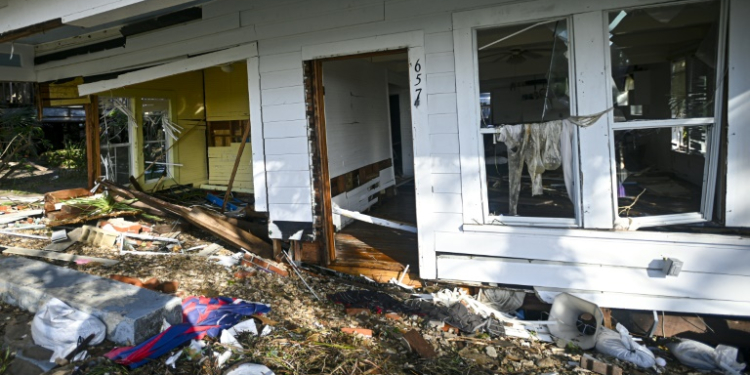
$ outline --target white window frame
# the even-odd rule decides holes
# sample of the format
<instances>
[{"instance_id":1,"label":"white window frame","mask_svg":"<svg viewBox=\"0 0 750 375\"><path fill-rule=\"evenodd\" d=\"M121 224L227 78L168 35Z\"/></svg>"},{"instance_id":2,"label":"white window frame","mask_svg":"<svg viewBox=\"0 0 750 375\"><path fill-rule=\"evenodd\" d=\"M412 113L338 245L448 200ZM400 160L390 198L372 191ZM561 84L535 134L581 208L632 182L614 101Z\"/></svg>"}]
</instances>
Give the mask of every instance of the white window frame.
<instances>
[{"instance_id":1,"label":"white window frame","mask_svg":"<svg viewBox=\"0 0 750 375\"><path fill-rule=\"evenodd\" d=\"M575 75L570 78L576 82L576 94L570 97L577 102L573 115L590 115L612 107L609 75L611 75L606 12L629 8L697 2L694 0L679 1L659 0L616 0L604 2L597 0L534 0L453 13L453 25L461 164L464 229L479 225L489 225L484 210L486 198L482 172L484 159L481 153L479 123L479 105L478 70L476 62L474 29L481 28L535 22L564 17L572 19L568 27L571 41L572 59ZM612 138L614 133L612 115L607 115L588 128L578 129L578 144L587 146L578 148L578 159L587 161L577 163L583 180L578 181L580 212L577 220L584 229L613 229L618 218ZM695 222L692 213L680 217L658 216L652 219L676 225L682 221ZM555 226L547 218L528 220L521 218L512 225L541 226ZM712 177L717 171L718 157L712 157L709 166ZM719 151L718 137L711 136L711 152ZM719 125L722 121L722 112L717 110L714 120ZM715 184L710 186L711 195L715 196ZM712 209L713 199L704 202ZM716 102L720 103L724 98L717 95ZM727 1L722 0L723 10ZM722 66L725 58L721 55Z\"/></svg>"},{"instance_id":2,"label":"white window frame","mask_svg":"<svg viewBox=\"0 0 750 375\"><path fill-rule=\"evenodd\" d=\"M579 181L580 181L579 152L572 152L573 164L573 195L574 218L533 217L529 216L494 216L489 210L489 204L486 165L484 145L484 137L488 134L495 134L496 128L485 129L476 128L480 134L478 145L479 149L480 177L482 195L484 224L491 225L530 226L565 228L581 227L581 207ZM530 26L538 22L545 22L566 21L566 25L569 43L568 74L569 82L570 112L572 116L577 107L576 98L575 61L574 56L575 47L573 41L573 22L572 17L551 17L553 18L519 22L509 22L472 28L472 47L475 70L474 79L477 90L473 94L476 105L476 118L480 119L482 115L480 101L477 34L478 30L512 26L521 24ZM577 126L574 131L572 150L578 150L578 131Z\"/></svg>"},{"instance_id":3,"label":"white window frame","mask_svg":"<svg viewBox=\"0 0 750 375\"><path fill-rule=\"evenodd\" d=\"M725 77L726 59L728 12L728 0L720 0L720 12L717 57L717 64L715 82L716 90L714 100L714 117L677 119L651 120L643 120L627 122L615 122L613 111L609 112L607 116L610 124L611 134L610 138L614 141L614 132L620 130L667 128L682 126L687 127L705 125L710 125L711 129L707 134L708 151L706 151L701 199L700 212L628 218L619 216L617 193L617 174L612 172L613 208L616 216L616 220L629 221L628 225L636 228L697 223L711 221L713 216L720 151L721 130L724 125L723 103L724 99L723 81ZM711 0L693 0L684 2L612 9L617 10L641 9L669 5L706 2ZM616 171L617 159L615 155L615 148L613 144L610 148L611 171ZM611 53L606 53L606 69L611 75L612 68ZM612 96L608 94L607 99L610 107L615 106ZM612 81L608 79L608 92L612 91ZM607 14L610 10L605 10L604 18L607 19ZM608 35L607 30L602 31Z\"/></svg>"}]
</instances>

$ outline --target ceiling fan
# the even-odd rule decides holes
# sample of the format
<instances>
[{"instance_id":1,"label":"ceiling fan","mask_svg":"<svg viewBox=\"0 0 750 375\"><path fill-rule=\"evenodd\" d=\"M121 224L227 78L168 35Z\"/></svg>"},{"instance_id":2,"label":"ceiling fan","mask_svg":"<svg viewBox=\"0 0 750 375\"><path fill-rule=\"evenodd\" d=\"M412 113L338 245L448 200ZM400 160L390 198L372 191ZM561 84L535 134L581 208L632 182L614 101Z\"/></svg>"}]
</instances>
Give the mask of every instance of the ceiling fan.
<instances>
[{"instance_id":1,"label":"ceiling fan","mask_svg":"<svg viewBox=\"0 0 750 375\"><path fill-rule=\"evenodd\" d=\"M550 50L547 48L532 48L528 49L524 48L513 48L513 49L494 52L484 54L480 59L492 59L491 62L503 61L510 64L520 64L530 59L538 59L544 56L538 52L545 52Z\"/></svg>"}]
</instances>

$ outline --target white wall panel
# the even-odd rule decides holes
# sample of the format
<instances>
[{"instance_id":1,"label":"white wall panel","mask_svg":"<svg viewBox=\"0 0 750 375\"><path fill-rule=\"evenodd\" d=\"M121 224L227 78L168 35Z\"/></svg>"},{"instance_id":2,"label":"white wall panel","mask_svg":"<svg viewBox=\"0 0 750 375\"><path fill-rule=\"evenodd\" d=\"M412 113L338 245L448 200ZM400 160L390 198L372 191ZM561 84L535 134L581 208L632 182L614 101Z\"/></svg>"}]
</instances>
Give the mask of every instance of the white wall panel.
<instances>
[{"instance_id":1,"label":"white wall panel","mask_svg":"<svg viewBox=\"0 0 750 375\"><path fill-rule=\"evenodd\" d=\"M307 137L298 137L295 138L266 139L266 155L291 154L309 154L309 141ZM272 126L273 122L269 125Z\"/></svg>"},{"instance_id":2,"label":"white wall panel","mask_svg":"<svg viewBox=\"0 0 750 375\"><path fill-rule=\"evenodd\" d=\"M269 106L263 106L263 120L266 124L271 122L282 121L302 120L306 118L304 103L296 103L296 104Z\"/></svg>"},{"instance_id":3,"label":"white wall panel","mask_svg":"<svg viewBox=\"0 0 750 375\"><path fill-rule=\"evenodd\" d=\"M433 114L429 115L429 120L430 134L458 134L458 117L457 113L448 113L446 114Z\"/></svg>"},{"instance_id":4,"label":"white wall panel","mask_svg":"<svg viewBox=\"0 0 750 375\"><path fill-rule=\"evenodd\" d=\"M456 89L455 84L455 74L452 72L447 72L443 73L437 73L427 74L427 79L428 83L427 88L427 94L455 93Z\"/></svg>"},{"instance_id":5,"label":"white wall panel","mask_svg":"<svg viewBox=\"0 0 750 375\"><path fill-rule=\"evenodd\" d=\"M265 138L267 139L284 138L305 137L308 135L307 120L291 120L287 121L274 122L265 124Z\"/></svg>"},{"instance_id":6,"label":"white wall panel","mask_svg":"<svg viewBox=\"0 0 750 375\"><path fill-rule=\"evenodd\" d=\"M299 222L312 222L312 210L310 204L270 204L269 206L270 220L274 222L284 221Z\"/></svg>"},{"instance_id":7,"label":"white wall panel","mask_svg":"<svg viewBox=\"0 0 750 375\"><path fill-rule=\"evenodd\" d=\"M430 141L431 151L435 153L446 154L459 154L459 142L457 134L436 134L434 135L430 135Z\"/></svg>"},{"instance_id":8,"label":"white wall panel","mask_svg":"<svg viewBox=\"0 0 750 375\"><path fill-rule=\"evenodd\" d=\"M274 171L267 173L268 185L270 189L281 187L311 187L311 176L309 171Z\"/></svg>"},{"instance_id":9,"label":"white wall panel","mask_svg":"<svg viewBox=\"0 0 750 375\"><path fill-rule=\"evenodd\" d=\"M275 187L269 190L268 198L270 204L309 204L312 202L311 195L311 189L308 187Z\"/></svg>"},{"instance_id":10,"label":"white wall panel","mask_svg":"<svg viewBox=\"0 0 750 375\"><path fill-rule=\"evenodd\" d=\"M750 59L750 45L747 41L748 30L747 21L750 17L750 1L732 0L730 4L730 23L728 81L728 148L727 152L726 225L737 227L750 227L750 200L747 193L747 185L750 180L750 149L748 145L750 141L750 71L747 66Z\"/></svg>"},{"instance_id":11,"label":"white wall panel","mask_svg":"<svg viewBox=\"0 0 750 375\"><path fill-rule=\"evenodd\" d=\"M286 87L300 86L303 82L303 73L301 68L297 68L295 69L276 71L272 71L261 73L261 89L265 90Z\"/></svg>"},{"instance_id":12,"label":"white wall panel","mask_svg":"<svg viewBox=\"0 0 750 375\"><path fill-rule=\"evenodd\" d=\"M451 72L455 71L455 65L453 52L445 52L441 53L426 54L427 63L426 68L427 73L436 73Z\"/></svg>"},{"instance_id":13,"label":"white wall panel","mask_svg":"<svg viewBox=\"0 0 750 375\"><path fill-rule=\"evenodd\" d=\"M461 208L462 207L461 196L460 194L450 193L438 193L436 192L432 194L433 200L433 204L431 208L432 212L437 213L454 213L458 214L462 213Z\"/></svg>"},{"instance_id":14,"label":"white wall panel","mask_svg":"<svg viewBox=\"0 0 750 375\"><path fill-rule=\"evenodd\" d=\"M263 103L267 106L300 103L304 103L304 86L294 86L272 89L263 90Z\"/></svg>"},{"instance_id":15,"label":"white wall panel","mask_svg":"<svg viewBox=\"0 0 750 375\"><path fill-rule=\"evenodd\" d=\"M430 115L435 114L456 113L456 97L457 97L455 93L448 94L440 94L428 95L428 112Z\"/></svg>"},{"instance_id":16,"label":"white wall panel","mask_svg":"<svg viewBox=\"0 0 750 375\"><path fill-rule=\"evenodd\" d=\"M266 155L266 168L268 172L277 171L310 171L310 166L309 155L305 154L288 154L284 155Z\"/></svg>"},{"instance_id":17,"label":"white wall panel","mask_svg":"<svg viewBox=\"0 0 750 375\"><path fill-rule=\"evenodd\" d=\"M461 194L461 185L460 174L431 174L431 180L434 193L446 193Z\"/></svg>"},{"instance_id":18,"label":"white wall panel","mask_svg":"<svg viewBox=\"0 0 750 375\"><path fill-rule=\"evenodd\" d=\"M260 61L260 72L262 73L285 70L302 69L302 62L300 52L293 52L289 53L261 56Z\"/></svg>"},{"instance_id":19,"label":"white wall panel","mask_svg":"<svg viewBox=\"0 0 750 375\"><path fill-rule=\"evenodd\" d=\"M363 60L338 60L323 62L323 83L325 87L326 136L328 149L329 173L332 178L374 163L391 158L391 146L386 69L382 67Z\"/></svg>"},{"instance_id":20,"label":"white wall panel","mask_svg":"<svg viewBox=\"0 0 750 375\"><path fill-rule=\"evenodd\" d=\"M429 54L439 53L444 52L453 52L453 36L451 32L443 32L430 34L425 35L425 51Z\"/></svg>"},{"instance_id":21,"label":"white wall panel","mask_svg":"<svg viewBox=\"0 0 750 375\"><path fill-rule=\"evenodd\" d=\"M449 174L460 173L461 171L460 158L458 154L440 154L432 153L429 159L431 163L431 167L432 173L436 173L443 174L441 173Z\"/></svg>"}]
</instances>

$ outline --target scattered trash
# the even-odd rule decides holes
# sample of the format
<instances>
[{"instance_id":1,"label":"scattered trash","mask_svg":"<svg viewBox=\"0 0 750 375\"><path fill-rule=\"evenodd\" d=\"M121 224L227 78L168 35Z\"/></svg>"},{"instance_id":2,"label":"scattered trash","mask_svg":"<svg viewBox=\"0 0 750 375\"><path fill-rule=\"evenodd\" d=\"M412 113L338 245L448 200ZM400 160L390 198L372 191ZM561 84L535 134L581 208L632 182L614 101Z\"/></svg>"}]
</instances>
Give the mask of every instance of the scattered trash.
<instances>
[{"instance_id":1,"label":"scattered trash","mask_svg":"<svg viewBox=\"0 0 750 375\"><path fill-rule=\"evenodd\" d=\"M654 354L647 348L636 343L625 327L618 323L615 331L602 326L596 342L596 350L600 352L622 360L630 362L642 368L650 368L656 365L656 360Z\"/></svg>"},{"instance_id":2,"label":"scattered trash","mask_svg":"<svg viewBox=\"0 0 750 375\"><path fill-rule=\"evenodd\" d=\"M686 339L680 339L680 341L666 344L670 351L682 364L701 370L705 370L709 371L714 370L724 371L729 374L736 375L740 374L746 367L746 363L741 363L737 361L738 350L737 348L725 345L719 345L715 348L697 341Z\"/></svg>"},{"instance_id":3,"label":"scattered trash","mask_svg":"<svg viewBox=\"0 0 750 375\"><path fill-rule=\"evenodd\" d=\"M244 363L235 367L231 368L224 373L224 375L276 375L269 368L263 365L257 364Z\"/></svg>"},{"instance_id":4,"label":"scattered trash","mask_svg":"<svg viewBox=\"0 0 750 375\"><path fill-rule=\"evenodd\" d=\"M104 340L106 333L106 327L98 318L73 308L56 298L52 298L39 309L32 322L31 331L34 342L38 345L53 351L50 363L59 358L64 358L77 347L79 338L87 338L90 334L95 336L89 340L89 345L98 345Z\"/></svg>"},{"instance_id":5,"label":"scattered trash","mask_svg":"<svg viewBox=\"0 0 750 375\"><path fill-rule=\"evenodd\" d=\"M602 327L603 315L600 308L597 305L566 293L561 293L555 299L551 309L549 319L558 323L549 326L549 330L552 336L557 339L557 345L560 347L566 347L570 341L584 350L592 349L596 346L597 338Z\"/></svg>"},{"instance_id":6,"label":"scattered trash","mask_svg":"<svg viewBox=\"0 0 750 375\"><path fill-rule=\"evenodd\" d=\"M408 343L411 350L415 352L424 358L430 359L435 358L437 354L434 349L423 337L418 331L412 329L404 334L404 338Z\"/></svg>"},{"instance_id":7,"label":"scattered trash","mask_svg":"<svg viewBox=\"0 0 750 375\"><path fill-rule=\"evenodd\" d=\"M360 335L366 337L372 337L373 333L374 332L370 329L360 328L346 327L348 328L341 328L342 333L355 334Z\"/></svg>"}]
</instances>

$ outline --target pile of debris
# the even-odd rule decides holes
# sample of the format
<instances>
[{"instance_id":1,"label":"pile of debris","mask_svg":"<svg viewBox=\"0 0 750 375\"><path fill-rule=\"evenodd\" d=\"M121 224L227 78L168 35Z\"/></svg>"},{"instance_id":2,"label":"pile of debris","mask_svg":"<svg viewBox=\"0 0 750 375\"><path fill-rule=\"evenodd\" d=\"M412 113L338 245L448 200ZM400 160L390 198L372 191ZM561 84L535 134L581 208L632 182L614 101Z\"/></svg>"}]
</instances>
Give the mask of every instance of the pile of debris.
<instances>
[{"instance_id":1,"label":"pile of debris","mask_svg":"<svg viewBox=\"0 0 750 375\"><path fill-rule=\"evenodd\" d=\"M133 341L119 339L107 315L84 306L80 299L47 299L31 314L7 305L0 305L0 333L4 338L0 361L0 373L65 375L77 373L142 374L160 373L179 374L487 374L510 373L545 374L584 373L617 374L691 374L697 369L739 374L745 366L737 361L737 350L729 346L710 347L692 340L635 339L623 326L606 328L598 306L566 294L559 295L545 320L524 320L517 312L524 300L524 293L493 288L475 289L425 282L423 288L411 290L302 263L285 253L271 261L270 246L231 219L197 207L189 208L103 182L113 199L89 191L46 197L47 219L33 218L43 213L39 205L15 205L0 219L13 218L0 235L3 254L39 258L49 263L45 269L30 261L12 263L19 269L25 267L66 280L78 275L99 286L92 295L116 300L118 306L130 304L124 296L145 296L149 301L163 295L165 306L175 303L180 316L171 316L166 307L163 320L151 321ZM139 209L137 216L122 206L108 211L92 201L101 199ZM6 302L29 303L5 295L9 276L0 281L0 292ZM191 232L186 222L203 230Z\"/></svg>"}]
</instances>

